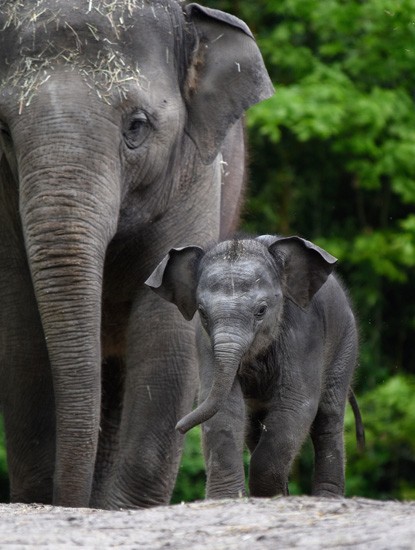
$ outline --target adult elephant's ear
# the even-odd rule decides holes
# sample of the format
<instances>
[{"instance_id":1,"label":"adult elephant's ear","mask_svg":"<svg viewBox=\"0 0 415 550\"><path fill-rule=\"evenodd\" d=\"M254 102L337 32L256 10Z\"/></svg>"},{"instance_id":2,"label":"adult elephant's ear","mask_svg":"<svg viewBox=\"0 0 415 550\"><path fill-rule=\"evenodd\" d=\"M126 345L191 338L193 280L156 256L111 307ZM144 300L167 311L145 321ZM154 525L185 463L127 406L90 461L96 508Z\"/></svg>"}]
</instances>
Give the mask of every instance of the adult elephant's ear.
<instances>
[{"instance_id":1,"label":"adult elephant's ear","mask_svg":"<svg viewBox=\"0 0 415 550\"><path fill-rule=\"evenodd\" d=\"M185 91L188 113L186 130L197 146L204 163L209 164L214 160L230 126L240 118L245 110L252 105L273 95L274 90L258 47L251 32L245 23L236 17L218 10L206 8L194 3L185 8L189 24L193 24L196 34L196 46L188 72Z\"/></svg>"},{"instance_id":2,"label":"adult elephant's ear","mask_svg":"<svg viewBox=\"0 0 415 550\"><path fill-rule=\"evenodd\" d=\"M296 236L284 238L276 237L274 242L270 243L269 236L261 241L267 246L270 253L282 268L283 272L283 287L288 298L300 307L305 308L309 303L315 294L326 281L329 276L332 272L337 259L323 249L311 242Z\"/></svg>"},{"instance_id":3,"label":"adult elephant's ear","mask_svg":"<svg viewBox=\"0 0 415 550\"><path fill-rule=\"evenodd\" d=\"M174 303L178 308L186 320L192 320L197 308L196 299L197 277L197 271L199 263L204 253L203 249L197 246L190 246L182 248L172 248L145 282L145 284L167 301Z\"/></svg>"}]
</instances>

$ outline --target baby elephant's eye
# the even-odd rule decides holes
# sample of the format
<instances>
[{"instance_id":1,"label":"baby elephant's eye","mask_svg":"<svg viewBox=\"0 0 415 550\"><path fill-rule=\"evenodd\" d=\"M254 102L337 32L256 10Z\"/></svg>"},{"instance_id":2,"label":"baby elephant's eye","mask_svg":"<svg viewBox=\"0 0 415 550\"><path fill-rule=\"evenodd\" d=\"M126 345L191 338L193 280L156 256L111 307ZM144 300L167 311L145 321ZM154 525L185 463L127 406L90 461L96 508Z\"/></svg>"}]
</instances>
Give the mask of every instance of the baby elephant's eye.
<instances>
[{"instance_id":1,"label":"baby elephant's eye","mask_svg":"<svg viewBox=\"0 0 415 550\"><path fill-rule=\"evenodd\" d=\"M262 320L266 313L268 308L266 304L261 304L257 309L254 314L256 319L258 320Z\"/></svg>"}]
</instances>

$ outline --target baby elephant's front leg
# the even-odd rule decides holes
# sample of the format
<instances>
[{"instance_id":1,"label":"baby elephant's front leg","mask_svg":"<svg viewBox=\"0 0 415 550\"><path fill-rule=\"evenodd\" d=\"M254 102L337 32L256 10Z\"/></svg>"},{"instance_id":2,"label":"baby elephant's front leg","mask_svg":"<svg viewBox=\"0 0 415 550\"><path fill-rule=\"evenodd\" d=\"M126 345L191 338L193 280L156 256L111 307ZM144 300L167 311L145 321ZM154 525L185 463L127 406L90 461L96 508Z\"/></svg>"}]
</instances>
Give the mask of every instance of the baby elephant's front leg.
<instances>
[{"instance_id":1,"label":"baby elephant's front leg","mask_svg":"<svg viewBox=\"0 0 415 550\"><path fill-rule=\"evenodd\" d=\"M202 442L205 461L207 478L206 487L206 498L232 498L245 495L245 478L243 464L245 406L239 383L236 380L225 406L210 419L202 424Z\"/></svg>"}]
</instances>

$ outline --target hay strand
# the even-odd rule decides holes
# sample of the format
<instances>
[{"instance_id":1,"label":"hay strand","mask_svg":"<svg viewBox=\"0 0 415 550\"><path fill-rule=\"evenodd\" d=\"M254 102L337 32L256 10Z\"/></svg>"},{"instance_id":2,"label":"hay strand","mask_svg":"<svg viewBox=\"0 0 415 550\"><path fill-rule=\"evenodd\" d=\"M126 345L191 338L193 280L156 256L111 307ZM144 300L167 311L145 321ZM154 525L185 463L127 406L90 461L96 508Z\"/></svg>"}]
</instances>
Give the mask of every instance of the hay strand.
<instances>
[{"instance_id":1,"label":"hay strand","mask_svg":"<svg viewBox=\"0 0 415 550\"><path fill-rule=\"evenodd\" d=\"M45 30L52 24L56 25L56 29L67 28L74 36L74 46L61 49L49 41L39 55L29 55L22 48L19 58L11 63L8 75L0 85L0 93L5 86L11 86L19 91L18 100L19 112L29 105L41 86L47 82L58 65L66 65L65 70L77 70L90 88L95 90L99 98L109 104L114 98L114 92L121 98L126 98L129 86L133 83L141 87L148 87L149 83L141 73L138 66L126 65L121 53L117 50L116 45L120 38L121 32L127 30L126 21L133 15L135 10L141 10L146 6L147 0L89 0L85 5L85 15L94 12L109 21L114 33L114 41L100 34L98 20L96 26L89 21L85 21L85 28L89 31L90 39L101 45L94 57L88 55L87 38L83 43L77 31L64 17L61 10L52 11L48 0L38 0L31 2L20 0L0 0L0 10L4 16L3 29L12 28L18 33L20 29L33 24L42 24ZM154 3L158 8L160 3ZM155 7L152 4L153 15Z\"/></svg>"}]
</instances>

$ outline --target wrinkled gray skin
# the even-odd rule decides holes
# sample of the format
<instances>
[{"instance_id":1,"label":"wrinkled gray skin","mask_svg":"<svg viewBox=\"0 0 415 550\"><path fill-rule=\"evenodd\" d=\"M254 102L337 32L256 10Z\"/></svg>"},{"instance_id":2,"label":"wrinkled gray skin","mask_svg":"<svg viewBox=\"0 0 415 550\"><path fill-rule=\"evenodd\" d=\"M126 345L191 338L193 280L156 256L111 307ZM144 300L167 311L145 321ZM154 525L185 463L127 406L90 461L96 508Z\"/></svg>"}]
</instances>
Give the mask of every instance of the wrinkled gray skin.
<instances>
[{"instance_id":1,"label":"wrinkled gray skin","mask_svg":"<svg viewBox=\"0 0 415 550\"><path fill-rule=\"evenodd\" d=\"M332 272L336 260L324 250L298 237L287 238L263 236L256 239L234 240L222 242L206 252L194 246L171 250L146 283L161 296L176 304L186 319L191 319L198 309L200 322L198 334L201 386L199 407L180 421L176 427L183 432L202 422L203 445L207 471L207 498L232 497L244 494L243 446L246 442L251 454L249 480L250 495L260 497L268 497L288 492L288 477L293 461L306 437L310 432L315 452L313 494L323 496L343 495L344 489L344 453L343 434L344 412L352 377L356 364L358 343L355 319L345 293Z\"/></svg>"},{"instance_id":2,"label":"wrinkled gray skin","mask_svg":"<svg viewBox=\"0 0 415 550\"><path fill-rule=\"evenodd\" d=\"M238 201L242 188L244 147L241 119L245 108L271 95L273 90L254 39L244 23L224 13L172 1L40 0L0 0L0 399L4 413L12 501L51 503L64 506L134 507L168 503L174 485L183 439L174 429L177 420L190 411L198 379L195 371L194 326L184 321L177 310L144 287L143 282L176 241L202 244L228 232L236 221ZM222 182L226 188L225 198L220 196Z\"/></svg>"}]
</instances>

